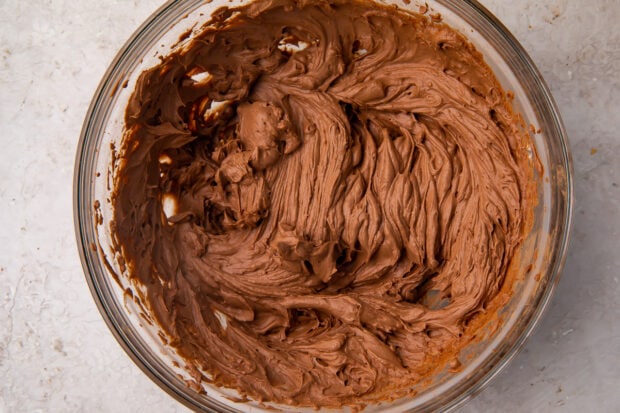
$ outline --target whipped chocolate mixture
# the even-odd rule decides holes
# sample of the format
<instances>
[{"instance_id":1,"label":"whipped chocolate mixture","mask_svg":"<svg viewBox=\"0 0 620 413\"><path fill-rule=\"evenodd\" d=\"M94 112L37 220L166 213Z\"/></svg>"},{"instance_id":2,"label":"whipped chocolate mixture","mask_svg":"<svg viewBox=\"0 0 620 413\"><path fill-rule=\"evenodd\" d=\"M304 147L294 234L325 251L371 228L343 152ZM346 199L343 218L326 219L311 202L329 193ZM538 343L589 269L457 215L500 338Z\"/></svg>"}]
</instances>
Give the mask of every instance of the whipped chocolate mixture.
<instances>
[{"instance_id":1,"label":"whipped chocolate mixture","mask_svg":"<svg viewBox=\"0 0 620 413\"><path fill-rule=\"evenodd\" d=\"M474 315L481 313L501 288L511 260L521 242L532 200L527 197L531 167L524 152L529 142L491 70L464 37L448 27L422 16L363 2L273 0L237 9L222 9L193 39L140 76L126 113L126 131L114 188L114 232L128 268L127 275L143 287L143 300L172 345L203 374L201 379L235 389L256 399L298 405L323 406L359 405L405 394L407 388L423 378L425 362L459 340Z\"/></svg>"}]
</instances>

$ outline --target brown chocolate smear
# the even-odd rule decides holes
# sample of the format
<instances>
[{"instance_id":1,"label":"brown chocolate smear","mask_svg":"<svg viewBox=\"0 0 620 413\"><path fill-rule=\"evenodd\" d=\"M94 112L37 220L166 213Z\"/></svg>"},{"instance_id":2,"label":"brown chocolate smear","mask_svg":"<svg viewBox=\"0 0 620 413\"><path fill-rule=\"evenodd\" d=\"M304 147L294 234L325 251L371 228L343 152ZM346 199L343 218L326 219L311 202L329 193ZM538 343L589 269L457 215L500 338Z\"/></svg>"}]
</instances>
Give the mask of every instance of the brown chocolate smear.
<instances>
[{"instance_id":1,"label":"brown chocolate smear","mask_svg":"<svg viewBox=\"0 0 620 413\"><path fill-rule=\"evenodd\" d=\"M126 111L126 129L114 191L114 232L129 268L127 275L144 287L147 305L175 348L195 366L209 373L214 384L230 387L259 400L321 407L356 406L406 394L407 388L423 379L424 361L455 343L467 324L498 292L525 231L525 221L534 201L527 196L532 170L525 151L529 141L494 75L471 44L453 29L422 16L365 2L276 0L259 2L237 9L222 9L186 44L140 76Z\"/></svg>"}]
</instances>

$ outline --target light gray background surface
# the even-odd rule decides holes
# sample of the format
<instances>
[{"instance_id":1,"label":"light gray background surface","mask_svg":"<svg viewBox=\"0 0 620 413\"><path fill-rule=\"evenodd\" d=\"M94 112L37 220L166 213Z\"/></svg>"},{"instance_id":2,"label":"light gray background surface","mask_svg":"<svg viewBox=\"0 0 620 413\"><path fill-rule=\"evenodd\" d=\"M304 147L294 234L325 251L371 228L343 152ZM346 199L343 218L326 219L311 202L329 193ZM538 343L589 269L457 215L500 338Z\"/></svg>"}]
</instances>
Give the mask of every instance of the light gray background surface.
<instances>
[{"instance_id":1,"label":"light gray background surface","mask_svg":"<svg viewBox=\"0 0 620 413\"><path fill-rule=\"evenodd\" d=\"M118 49L143 20L160 5L160 0L121 1L5 0L0 1L0 282L0 412L183 412L188 411L153 384L126 356L105 326L85 283L74 239L72 211L73 160L83 117L100 78ZM536 62L557 100L568 131L574 160L576 205L573 238L564 274L547 314L523 350L489 387L461 411L547 412L620 411L620 243L618 236L620 225L620 2L613 0L573 1L563 0L483 0L484 4L508 26Z\"/></svg>"}]
</instances>

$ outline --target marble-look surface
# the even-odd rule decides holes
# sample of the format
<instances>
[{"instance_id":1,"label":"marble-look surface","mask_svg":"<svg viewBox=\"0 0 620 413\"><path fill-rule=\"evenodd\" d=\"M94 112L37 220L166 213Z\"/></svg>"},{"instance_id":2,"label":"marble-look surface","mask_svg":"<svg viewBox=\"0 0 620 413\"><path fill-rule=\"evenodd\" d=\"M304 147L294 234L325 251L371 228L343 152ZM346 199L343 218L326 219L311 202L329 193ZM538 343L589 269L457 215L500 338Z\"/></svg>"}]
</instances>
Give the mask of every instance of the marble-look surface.
<instances>
[{"instance_id":1,"label":"marble-look surface","mask_svg":"<svg viewBox=\"0 0 620 413\"><path fill-rule=\"evenodd\" d=\"M82 121L94 91L110 60L133 31L160 4L160 0L121 1L5 0L0 2L0 208L0 412L183 412L188 411L153 384L129 359L111 335L98 312L85 283L74 239L72 211L72 181L74 155ZM461 411L559 412L620 411L620 238L620 74L620 3L614 0L571 1L565 0L483 0L484 4L501 18L529 52L549 84L561 110L569 135L574 159L576 200L573 239L564 274L552 303L541 324L517 358L476 398Z\"/></svg>"}]
</instances>

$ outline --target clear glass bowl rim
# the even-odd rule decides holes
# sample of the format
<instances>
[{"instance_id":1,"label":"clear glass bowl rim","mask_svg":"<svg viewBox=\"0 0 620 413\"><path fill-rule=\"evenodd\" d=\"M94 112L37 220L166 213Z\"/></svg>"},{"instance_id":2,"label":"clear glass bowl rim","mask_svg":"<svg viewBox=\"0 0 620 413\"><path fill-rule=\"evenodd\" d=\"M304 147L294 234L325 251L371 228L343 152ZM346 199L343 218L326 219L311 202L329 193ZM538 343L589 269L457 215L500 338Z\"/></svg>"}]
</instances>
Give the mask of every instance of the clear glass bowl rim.
<instances>
[{"instance_id":1,"label":"clear glass bowl rim","mask_svg":"<svg viewBox=\"0 0 620 413\"><path fill-rule=\"evenodd\" d=\"M138 367L160 387L177 400L189 408L207 411L237 411L215 401L206 403L198 403L185 388L178 385L170 374L153 367L152 356L134 337L135 333L123 327L107 301L108 297L97 280L98 256L90 247L95 242L90 187L92 161L88 155L96 148L97 134L104 122L100 115L122 75L123 68L136 54L141 55L151 40L189 11L202 4L205 0L169 0L149 17L133 34L117 54L105 73L94 95L84 121L77 148L74 171L73 196L74 224L78 249L86 280L98 308L106 323L120 345ZM553 192L555 210L552 219L557 229L551 248L552 255L546 274L546 286L528 320L523 325L518 337L504 354L497 356L491 368L480 375L462 392L447 399L420 407L450 411L456 409L481 391L518 353L539 322L550 301L560 277L565 261L570 237L573 205L573 171L566 133L556 104L543 78L526 51L502 23L483 6L475 0L464 0L457 2L449 0L435 0L439 4L453 10L469 23L474 24L465 16L475 16L480 20L477 25L483 28L487 35L493 36L503 58L510 52L512 58L511 67L518 76L520 81L527 80L533 106L550 127L546 132L560 159L555 176L563 183L565 191Z\"/></svg>"}]
</instances>

